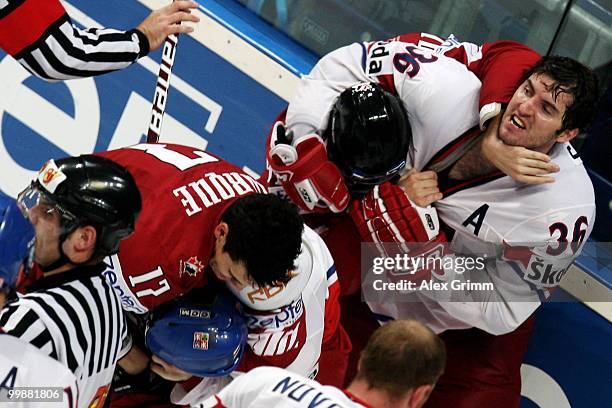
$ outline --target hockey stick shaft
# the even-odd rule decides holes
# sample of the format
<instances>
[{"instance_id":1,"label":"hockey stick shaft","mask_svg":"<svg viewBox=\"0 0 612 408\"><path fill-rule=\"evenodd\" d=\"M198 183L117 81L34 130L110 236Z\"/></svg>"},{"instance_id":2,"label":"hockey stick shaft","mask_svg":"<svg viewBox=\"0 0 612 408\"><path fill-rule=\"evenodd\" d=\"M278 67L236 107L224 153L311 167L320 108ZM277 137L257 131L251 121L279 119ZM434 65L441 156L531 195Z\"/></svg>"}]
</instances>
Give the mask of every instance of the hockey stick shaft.
<instances>
[{"instance_id":1,"label":"hockey stick shaft","mask_svg":"<svg viewBox=\"0 0 612 408\"><path fill-rule=\"evenodd\" d=\"M159 141L161 132L163 119L166 107L172 69L176 53L176 49L178 42L178 34L170 34L167 38L164 44L161 61L158 74L152 105L149 127L147 134L147 143L155 143Z\"/></svg>"}]
</instances>

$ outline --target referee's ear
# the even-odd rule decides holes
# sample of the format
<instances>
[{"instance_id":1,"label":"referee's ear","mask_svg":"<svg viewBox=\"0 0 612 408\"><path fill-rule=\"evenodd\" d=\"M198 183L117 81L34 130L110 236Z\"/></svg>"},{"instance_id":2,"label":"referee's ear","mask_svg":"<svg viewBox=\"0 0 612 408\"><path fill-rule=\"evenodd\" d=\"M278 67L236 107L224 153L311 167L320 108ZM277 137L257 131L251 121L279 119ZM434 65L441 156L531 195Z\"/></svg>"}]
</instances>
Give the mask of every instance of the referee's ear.
<instances>
[{"instance_id":1,"label":"referee's ear","mask_svg":"<svg viewBox=\"0 0 612 408\"><path fill-rule=\"evenodd\" d=\"M78 228L67 238L64 244L64 251L70 260L75 263L80 263L87 262L91 257L95 251L97 239L97 233L95 228L89 224Z\"/></svg>"}]
</instances>

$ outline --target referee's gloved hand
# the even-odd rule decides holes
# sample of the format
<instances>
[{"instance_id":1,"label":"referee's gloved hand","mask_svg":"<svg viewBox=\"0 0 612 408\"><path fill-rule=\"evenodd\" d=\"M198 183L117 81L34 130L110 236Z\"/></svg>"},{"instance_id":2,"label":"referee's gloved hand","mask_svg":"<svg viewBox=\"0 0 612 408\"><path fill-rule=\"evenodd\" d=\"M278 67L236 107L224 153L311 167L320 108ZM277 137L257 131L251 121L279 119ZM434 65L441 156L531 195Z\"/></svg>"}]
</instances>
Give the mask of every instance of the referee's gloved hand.
<instances>
[{"instance_id":1,"label":"referee's gloved hand","mask_svg":"<svg viewBox=\"0 0 612 408\"><path fill-rule=\"evenodd\" d=\"M171 364L166 362L156 355L152 355L151 360L151 370L158 375L163 378L167 380L175 382L179 382L187 380L192 377L192 374L186 372L175 366Z\"/></svg>"}]
</instances>

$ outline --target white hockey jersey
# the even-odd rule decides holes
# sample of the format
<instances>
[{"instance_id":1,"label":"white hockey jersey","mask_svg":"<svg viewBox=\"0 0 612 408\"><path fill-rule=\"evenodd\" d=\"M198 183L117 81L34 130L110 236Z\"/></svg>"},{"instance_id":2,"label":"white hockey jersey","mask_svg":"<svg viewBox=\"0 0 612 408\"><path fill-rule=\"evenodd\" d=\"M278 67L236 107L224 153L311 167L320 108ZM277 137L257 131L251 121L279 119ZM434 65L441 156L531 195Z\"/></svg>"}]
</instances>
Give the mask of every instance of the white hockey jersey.
<instances>
[{"instance_id":1,"label":"white hockey jersey","mask_svg":"<svg viewBox=\"0 0 612 408\"><path fill-rule=\"evenodd\" d=\"M440 219L455 231L450 246L456 254L468 254L485 260L486 270L473 269L460 273L447 270L444 280L448 282L493 284L494 291L473 290L417 291L406 295L405 302L369 302L370 309L384 321L385 317L420 320L436 331L477 327L493 334L506 334L524 322L559 283L580 251L593 226L595 211L593 187L581 161L569 143L557 144L549 154L561 169L556 175L556 183L535 186L523 185L506 176L482 183L477 182L450 193L435 204Z\"/></svg>"},{"instance_id":2,"label":"white hockey jersey","mask_svg":"<svg viewBox=\"0 0 612 408\"><path fill-rule=\"evenodd\" d=\"M330 408L361 408L369 406L346 392L334 387L322 385L316 382L282 369L274 367L260 367L236 378L227 387L198 406L204 408L303 408L311 407Z\"/></svg>"},{"instance_id":3,"label":"white hockey jersey","mask_svg":"<svg viewBox=\"0 0 612 408\"><path fill-rule=\"evenodd\" d=\"M326 341L324 333L331 317L333 325L339 316L333 316L326 308L326 301L330 296L337 297L339 290L336 272L331 255L322 239L311 229L305 226L302 238L302 251L297 262L297 276L292 279L306 278L295 287L288 285L281 290L265 292L259 289L253 290L246 288L237 295L249 309L244 313L249 331L247 342L254 354L261 356L285 355L284 367L291 372L313 378L317 375L322 343ZM179 383L172 391L172 401L177 404L195 404L214 392L210 382L203 381L192 389L186 391ZM240 371L250 370L255 365L239 366Z\"/></svg>"},{"instance_id":4,"label":"white hockey jersey","mask_svg":"<svg viewBox=\"0 0 612 408\"><path fill-rule=\"evenodd\" d=\"M468 71L466 67L455 60L441 55L434 55L429 49L421 48L414 44L397 41L381 41L373 43L355 43L332 52L319 61L308 75L302 78L288 108L286 120L288 128L298 138L313 132L320 133L326 128L331 107L340 93L345 89L359 82L377 82L393 94L399 95L407 111L413 137L415 151L429 150L423 155L432 155L445 145L437 136L451 135L458 137L478 122L478 98L480 90L480 81Z\"/></svg>"},{"instance_id":5,"label":"white hockey jersey","mask_svg":"<svg viewBox=\"0 0 612 408\"><path fill-rule=\"evenodd\" d=\"M561 168L553 184L534 186L517 183L509 177L499 174L459 183L439 178L444 198L435 204L441 220L454 230L451 247L460 254L489 255L485 271L470 271L461 274L450 272L447 278L461 282L493 282L495 291L484 293L469 290L416 292L404 295L404 302L390 301L367 302L381 321L400 318L420 320L438 333L448 329L477 327L493 334L502 334L512 331L526 319L559 283L563 275L580 251L593 226L595 211L593 188L582 162L569 143L556 145L549 155ZM428 169L430 163L442 160L450 152L464 146L478 134L478 104L480 82L464 65L434 50L412 43L397 41L356 44L341 48L325 56L301 82L287 111L287 125L296 137L323 130L327 124L329 108L341 91L358 82L364 81L377 82L400 97L407 111L412 130L414 148L408 158L409 166L422 170ZM466 46L469 62L482 58L481 47ZM563 242L577 242L564 247Z\"/></svg>"},{"instance_id":6,"label":"white hockey jersey","mask_svg":"<svg viewBox=\"0 0 612 408\"><path fill-rule=\"evenodd\" d=\"M78 391L75 377L68 368L56 360L44 354L37 348L13 336L0 334L0 391L2 406L8 408L21 408L42 406L52 408L71 408L77 406ZM23 387L36 387L32 391L32 396L22 395ZM15 396L15 401L10 401L9 396ZM13 394L7 393L13 388ZM19 394L14 393L19 389Z\"/></svg>"}]
</instances>

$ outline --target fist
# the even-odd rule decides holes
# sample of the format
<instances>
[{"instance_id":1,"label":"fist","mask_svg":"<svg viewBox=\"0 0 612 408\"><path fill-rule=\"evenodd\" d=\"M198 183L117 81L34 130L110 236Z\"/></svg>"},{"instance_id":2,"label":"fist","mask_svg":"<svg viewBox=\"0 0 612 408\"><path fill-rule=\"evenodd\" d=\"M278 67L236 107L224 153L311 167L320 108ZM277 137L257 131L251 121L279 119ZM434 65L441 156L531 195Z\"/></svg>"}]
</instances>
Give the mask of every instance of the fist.
<instances>
[{"instance_id":1,"label":"fist","mask_svg":"<svg viewBox=\"0 0 612 408\"><path fill-rule=\"evenodd\" d=\"M407 173L401 177L398 184L406 193L412 202L421 207L426 207L443 197L439 190L437 177L437 173L433 171L425 171L421 172L413 168Z\"/></svg>"}]
</instances>

